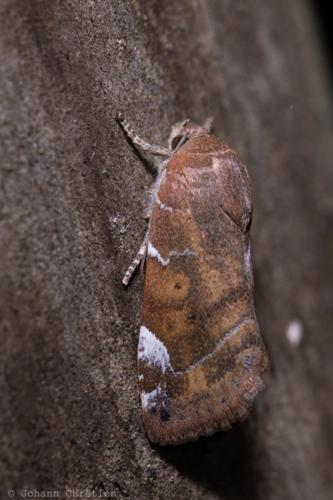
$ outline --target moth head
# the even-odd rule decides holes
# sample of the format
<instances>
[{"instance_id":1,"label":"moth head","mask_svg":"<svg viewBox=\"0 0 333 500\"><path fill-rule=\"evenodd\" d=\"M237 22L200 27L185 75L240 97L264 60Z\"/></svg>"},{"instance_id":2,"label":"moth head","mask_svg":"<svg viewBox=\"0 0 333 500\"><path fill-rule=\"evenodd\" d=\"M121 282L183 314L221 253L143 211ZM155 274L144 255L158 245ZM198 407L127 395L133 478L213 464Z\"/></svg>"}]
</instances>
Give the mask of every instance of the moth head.
<instances>
[{"instance_id":1,"label":"moth head","mask_svg":"<svg viewBox=\"0 0 333 500\"><path fill-rule=\"evenodd\" d=\"M211 127L212 123L212 118L208 118L205 122L203 126L195 124L188 119L178 122L172 127L171 132L169 138L169 150L174 151L181 141L186 142L190 137L204 135L210 132Z\"/></svg>"}]
</instances>

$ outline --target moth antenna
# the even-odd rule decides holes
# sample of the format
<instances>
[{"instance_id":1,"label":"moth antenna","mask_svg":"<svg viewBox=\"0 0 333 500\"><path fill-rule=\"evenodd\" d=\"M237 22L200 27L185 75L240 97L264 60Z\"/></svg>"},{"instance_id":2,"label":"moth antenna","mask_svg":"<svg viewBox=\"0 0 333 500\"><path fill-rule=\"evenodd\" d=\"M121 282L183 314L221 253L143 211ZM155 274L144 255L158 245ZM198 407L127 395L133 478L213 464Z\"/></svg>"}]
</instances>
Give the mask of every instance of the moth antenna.
<instances>
[{"instance_id":1,"label":"moth antenna","mask_svg":"<svg viewBox=\"0 0 333 500\"><path fill-rule=\"evenodd\" d=\"M185 134L178 143L176 147L173 152L174 155L183 145L189 138L189 135L187 134Z\"/></svg>"},{"instance_id":2,"label":"moth antenna","mask_svg":"<svg viewBox=\"0 0 333 500\"><path fill-rule=\"evenodd\" d=\"M140 148L145 152L149 153L153 155L166 156L170 156L170 152L169 149L162 146L151 144L141 138L137 135L135 133L131 127L129 123L125 118L122 112L117 112L116 119L120 124L126 134L128 138L132 143Z\"/></svg>"}]
</instances>

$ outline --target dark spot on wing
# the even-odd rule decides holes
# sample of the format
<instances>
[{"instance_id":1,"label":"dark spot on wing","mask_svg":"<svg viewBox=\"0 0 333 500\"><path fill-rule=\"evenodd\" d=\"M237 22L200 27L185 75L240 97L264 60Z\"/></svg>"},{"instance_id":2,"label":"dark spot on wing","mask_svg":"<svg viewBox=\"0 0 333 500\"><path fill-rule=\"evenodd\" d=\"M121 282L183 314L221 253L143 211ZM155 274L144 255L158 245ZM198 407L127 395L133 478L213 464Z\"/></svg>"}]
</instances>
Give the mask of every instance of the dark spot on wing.
<instances>
[{"instance_id":1,"label":"dark spot on wing","mask_svg":"<svg viewBox=\"0 0 333 500\"><path fill-rule=\"evenodd\" d=\"M168 410L166 408L162 407L160 410L160 421L163 423L168 422L170 418L170 414Z\"/></svg>"},{"instance_id":2,"label":"dark spot on wing","mask_svg":"<svg viewBox=\"0 0 333 500\"><path fill-rule=\"evenodd\" d=\"M153 416L156 416L157 412L157 410L156 406L151 406L148 408L148 412Z\"/></svg>"}]
</instances>

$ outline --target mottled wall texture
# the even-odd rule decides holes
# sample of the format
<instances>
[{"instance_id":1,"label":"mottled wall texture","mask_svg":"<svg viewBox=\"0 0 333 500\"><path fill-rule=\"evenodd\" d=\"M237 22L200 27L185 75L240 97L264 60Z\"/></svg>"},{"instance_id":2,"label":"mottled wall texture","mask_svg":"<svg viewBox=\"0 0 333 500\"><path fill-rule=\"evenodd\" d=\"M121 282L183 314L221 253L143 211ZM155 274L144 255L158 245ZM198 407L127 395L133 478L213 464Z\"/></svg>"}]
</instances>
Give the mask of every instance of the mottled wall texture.
<instances>
[{"instance_id":1,"label":"mottled wall texture","mask_svg":"<svg viewBox=\"0 0 333 500\"><path fill-rule=\"evenodd\" d=\"M59 498L67 494L123 499L322 500L333 499L332 304L333 198L332 139L332 109L326 75L311 14L305 0L244 0L127 0L0 0L0 113L1 141L0 217L1 431L1 500L13 489L19 499L28 490L56 492ZM266 391L260 394L250 418L233 430L178 447L151 447L144 433L138 390L136 356L144 276L138 273L127 291L120 281L145 232L143 212L152 178L113 118L121 108L137 132L156 143L165 143L172 123L187 116L200 122L210 115L215 116L215 132L235 148L247 165L254 184L254 214L252 237L258 320L272 360Z\"/></svg>"}]
</instances>

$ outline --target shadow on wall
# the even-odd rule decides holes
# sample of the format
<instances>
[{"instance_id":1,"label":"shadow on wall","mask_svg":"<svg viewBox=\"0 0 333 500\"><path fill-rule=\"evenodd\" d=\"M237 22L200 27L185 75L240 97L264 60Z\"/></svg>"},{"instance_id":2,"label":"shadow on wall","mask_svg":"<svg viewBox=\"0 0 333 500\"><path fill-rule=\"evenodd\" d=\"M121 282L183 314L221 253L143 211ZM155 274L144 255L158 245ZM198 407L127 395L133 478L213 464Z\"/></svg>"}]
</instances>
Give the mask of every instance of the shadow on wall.
<instances>
[{"instance_id":1,"label":"shadow on wall","mask_svg":"<svg viewBox=\"0 0 333 500\"><path fill-rule=\"evenodd\" d=\"M254 465L257 461L255 456L255 434L253 430L253 420L255 416L253 413L251 419L239 425L229 432L221 432L210 437L205 437L193 442L178 446L154 447L161 457L179 470L180 474L199 484L216 495L220 495L224 498L251 500L258 497L257 485L261 482Z\"/></svg>"}]
</instances>

